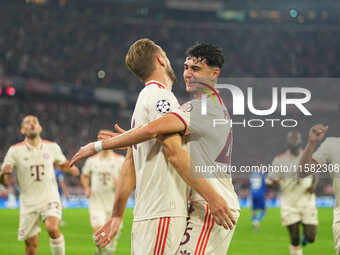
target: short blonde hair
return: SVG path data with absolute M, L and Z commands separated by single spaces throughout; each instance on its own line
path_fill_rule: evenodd
M 157 52 L 159 52 L 159 47 L 152 40 L 145 38 L 138 40 L 131 45 L 126 55 L 125 62 L 129 69 L 140 79 L 144 81 L 151 75 L 155 68 L 155 57 Z

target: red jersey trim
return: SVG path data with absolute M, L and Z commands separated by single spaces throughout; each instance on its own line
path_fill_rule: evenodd
M 146 83 L 145 82 L 145 86 L 148 86 L 154 84 L 158 86 L 159 88 L 166 89 L 166 87 L 162 84 L 160 82 L 154 81 L 150 81 Z
M 178 113 L 172 112 L 168 113 L 171 114 L 172 114 L 176 116 L 182 121 L 185 126 L 185 131 L 184 129 L 183 135 L 185 135 L 188 129 L 188 124 L 187 123 L 182 116 L 181 117 Z

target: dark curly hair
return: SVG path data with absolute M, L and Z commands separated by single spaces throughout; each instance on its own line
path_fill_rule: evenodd
M 211 44 L 203 43 L 198 43 L 190 47 L 186 52 L 186 56 L 189 57 L 194 57 L 201 60 L 206 60 L 207 65 L 213 67 L 217 67 L 222 68 L 222 67 L 224 63 L 224 57 L 221 48 Z

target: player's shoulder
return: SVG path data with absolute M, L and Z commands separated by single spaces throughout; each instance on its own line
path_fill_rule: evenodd
M 289 153 L 290 152 L 286 151 L 282 153 L 281 153 L 276 156 L 276 158 L 283 158 L 289 155 Z
M 57 145 L 57 143 L 56 142 L 44 139 L 42 139 L 42 143 L 45 145 Z
M 24 148 L 25 148 L 25 143 L 26 142 L 22 141 L 20 142 L 19 142 L 10 146 L 9 150 L 11 151 L 15 151 L 20 150 Z
M 284 152 L 279 154 L 274 157 L 274 160 L 279 160 L 283 159 L 290 154 L 288 153 L 290 152 L 286 151 Z
M 44 139 L 40 142 L 42 143 L 44 147 L 55 149 L 60 148 L 60 146 L 55 142 L 48 140 Z
M 320 144 L 328 145 L 326 146 L 331 146 L 335 145 L 339 146 L 340 142 L 340 137 L 328 137 Z
M 10 147 L 13 148 L 25 146 L 25 142 L 24 141 L 20 141 L 22 142 L 19 142 L 15 144 L 14 144 Z

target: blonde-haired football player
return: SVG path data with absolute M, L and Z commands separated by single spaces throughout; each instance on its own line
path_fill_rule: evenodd
M 174 168 L 174 164 L 168 164 L 162 151 L 164 147 L 155 139 L 156 135 L 150 129 L 142 139 L 134 137 L 134 143 L 127 143 L 127 146 L 146 141 L 134 146 L 128 152 L 126 158 L 132 158 L 135 166 L 135 171 L 131 171 L 131 175 L 127 181 L 132 185 L 124 185 L 130 188 L 136 183 L 136 205 L 134 211 L 134 221 L 132 231 L 132 253 L 136 255 L 155 254 L 174 254 L 179 249 L 187 224 L 187 202 L 188 188 L 185 182 L 198 191 L 209 204 L 211 211 L 203 212 L 209 215 L 209 226 L 213 220 L 213 216 L 218 219 L 217 223 L 230 228 L 235 224 L 231 210 L 223 197 L 216 192 L 207 180 L 200 178 L 191 178 L 189 171 L 181 171 L 182 167 Z M 142 39 L 135 42 L 130 48 L 126 58 L 126 63 L 133 73 L 145 83 L 145 88 L 140 92 L 132 118 L 132 127 L 140 127 L 169 115 L 168 113 L 176 110 L 180 106 L 171 91 L 174 82 L 176 78 L 164 50 L 149 39 Z M 126 180 L 122 178 L 125 172 L 123 167 L 119 182 L 112 218 L 96 234 L 103 246 L 107 245 L 112 240 L 121 220 L 127 198 L 131 191 L 124 187 L 124 191 L 119 190 Z M 119 148 L 124 146 L 111 146 L 111 142 L 116 141 L 110 138 L 101 142 L 91 143 L 81 148 L 72 159 L 72 163 L 95 154 L 102 149 Z M 180 132 L 185 130 L 185 126 L 181 120 L 174 115 L 169 114 L 175 118 L 175 123 L 180 129 L 173 132 Z M 181 139 L 179 135 L 176 143 L 180 148 L 181 156 L 185 156 L 186 151 L 182 148 Z M 165 120 L 161 127 L 171 127 L 174 122 Z M 170 138 L 165 138 L 164 143 L 171 143 Z M 185 164 L 189 162 L 185 160 Z
M 117 182 L 122 165 L 124 161 L 124 157 L 122 155 L 115 153 L 111 150 L 103 150 L 103 151 L 87 159 L 82 170 L 81 181 L 85 191 L 85 195 L 89 200 L 89 204 L 90 222 L 94 232 L 95 233 L 111 216 Z M 110 245 L 103 249 L 99 247 L 96 248 L 96 254 L 100 255 L 102 254 L 106 255 L 113 254 L 116 246 L 116 238 Z
M 65 255 L 65 243 L 64 238 L 59 229 L 59 224 L 62 214 L 62 207 L 58 191 L 54 170 L 54 163 L 63 171 L 76 176 L 79 175 L 79 170 L 76 166 L 71 167 L 62 152 L 58 144 L 42 139 L 40 135 L 42 128 L 37 117 L 28 114 L 23 120 L 21 124 L 21 132 L 25 137 L 24 141 L 11 146 L 7 153 L 3 163 L 1 173 L 5 183 L 8 175 L 12 173 L 15 167 L 20 191 L 20 205 L 19 240 L 25 240 L 26 250 L 26 255 L 33 255 L 37 253 L 38 245 L 38 235 L 41 230 L 40 222 L 41 218 L 45 224 L 48 233 L 50 237 L 50 246 L 53 255 Z

